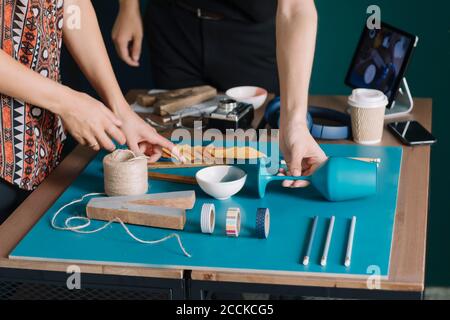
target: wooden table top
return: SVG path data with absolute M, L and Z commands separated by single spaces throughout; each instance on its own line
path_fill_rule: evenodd
M 381 290 L 422 291 L 424 287 L 426 239 L 428 204 L 430 146 L 412 147 L 404 146 L 398 203 L 394 231 L 389 278 L 381 281 Z M 8 255 L 40 218 L 81 172 L 96 153 L 79 145 L 61 164 L 0 227 L 0 267 L 23 269 L 58 271 L 66 271 L 69 263 L 9 260 Z M 289 276 L 258 273 L 226 272 L 209 270 L 207 271 L 192 271 L 191 278 L 197 280 L 296 285 L 351 288 L 367 288 L 365 280 L 344 277 L 304 276 Z M 148 267 L 124 267 L 99 264 L 80 264 L 81 272 L 88 273 L 182 279 L 184 270 L 178 269 L 157 269 Z M 415 99 L 414 111 L 409 115 L 398 119 L 415 119 L 431 131 L 432 99 Z M 346 96 L 312 96 L 309 103 L 344 111 L 346 104 Z M 385 131 L 381 145 L 401 145 L 392 134 Z M 258 124 L 263 116 L 263 107 L 255 112 L 254 126 Z M 127 96 L 128 101 L 132 102 L 140 90 L 133 90 Z M 350 141 L 340 141 L 334 143 L 353 143 Z

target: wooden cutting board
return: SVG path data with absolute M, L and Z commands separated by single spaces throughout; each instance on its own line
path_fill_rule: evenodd
M 141 106 L 154 108 L 154 112 L 162 116 L 175 113 L 177 111 L 200 103 L 213 98 L 217 95 L 217 90 L 210 86 L 199 86 L 187 88 L 177 89 L 159 93 L 151 94 L 142 94 L 137 97 L 137 101 Z

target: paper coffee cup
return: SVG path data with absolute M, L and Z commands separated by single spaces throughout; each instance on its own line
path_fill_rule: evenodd
M 388 99 L 384 93 L 378 90 L 370 89 L 354 89 L 351 96 L 348 99 L 348 103 L 351 108 L 351 118 L 353 138 L 356 143 L 363 144 L 375 144 L 380 142 L 382 138 L 384 123 L 385 110 L 388 103 Z

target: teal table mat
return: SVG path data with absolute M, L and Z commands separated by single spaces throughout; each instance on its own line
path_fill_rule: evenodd
M 268 185 L 265 199 L 257 198 L 256 165 L 241 165 L 248 174 L 247 184 L 240 193 L 228 200 L 220 201 L 211 198 L 196 186 L 159 181 L 149 181 L 150 186 L 149 193 L 154 193 L 195 189 L 197 198 L 195 207 L 187 212 L 187 221 L 184 231 L 177 231 L 186 249 L 192 254 L 191 258 L 184 256 L 175 238 L 157 245 L 140 244 L 132 240 L 119 224 L 115 223 L 101 232 L 93 234 L 82 234 L 52 229 L 50 222 L 54 214 L 61 206 L 88 193 L 103 192 L 102 158 L 106 154 L 100 153 L 45 214 L 10 254 L 10 259 L 57 261 L 166 268 L 232 270 L 259 272 L 288 273 L 312 273 L 316 275 L 340 275 L 361 277 L 378 270 L 382 278 L 388 276 L 402 154 L 402 147 L 375 147 L 351 145 L 321 145 L 329 156 L 373 157 L 382 159 L 379 168 L 378 193 L 368 198 L 342 202 L 326 202 L 313 187 L 301 189 L 285 189 L 277 181 Z M 200 208 L 205 201 L 216 205 L 216 227 L 213 235 L 202 234 L 200 230 Z M 239 207 L 243 216 L 240 238 L 227 237 L 225 231 L 225 215 L 228 207 Z M 270 208 L 271 218 L 270 234 L 268 239 L 257 239 L 255 233 L 256 211 L 258 207 Z M 129 225 L 130 230 L 141 239 L 152 240 L 166 236 L 175 231 L 149 227 Z M 345 268 L 344 262 L 351 217 L 357 216 L 351 267 Z M 322 267 L 320 262 L 329 221 L 333 214 L 336 218 L 327 265 Z M 302 265 L 313 217 L 317 215 L 319 219 L 310 261 L 307 267 Z M 58 217 L 58 224 L 62 225 L 65 219 L 71 216 L 84 214 L 87 201 L 68 208 Z M 194 175 L 198 168 L 160 170 L 161 171 L 187 175 Z M 95 229 L 106 222 L 93 221 L 91 227 Z

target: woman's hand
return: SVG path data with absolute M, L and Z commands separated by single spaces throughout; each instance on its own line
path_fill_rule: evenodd
M 327 160 L 327 157 L 323 151 L 311 135 L 305 123 L 292 120 L 284 120 L 280 119 L 280 147 L 286 161 L 288 168 L 288 173 L 284 170 L 280 170 L 280 174 L 284 175 L 301 176 L 301 175 L 306 176 L 311 175 L 321 164 Z M 283 181 L 283 187 L 304 187 L 310 184 L 306 181 Z
M 179 156 L 174 144 L 157 133 L 155 129 L 149 125 L 132 110 L 131 110 L 128 105 L 124 108 L 121 108 L 120 118 L 122 122 L 121 128 L 126 137 L 126 141 L 129 148 L 132 151 L 136 154 L 144 154 L 149 156 L 149 162 L 156 162 L 162 156 L 162 147 L 172 151 L 177 156 Z
M 129 0 L 121 2 L 120 9 L 112 31 L 112 38 L 119 56 L 124 62 L 133 67 L 138 67 L 141 54 L 143 35 L 143 25 L 138 3 L 136 4 Z
M 62 103 L 58 113 L 63 122 L 64 126 L 75 139 L 81 144 L 89 147 L 97 151 L 101 148 L 111 151 L 115 150 L 115 145 L 112 139 L 123 145 L 126 141 L 125 136 L 121 129 L 122 122 L 102 103 L 86 94 L 70 90 Z

